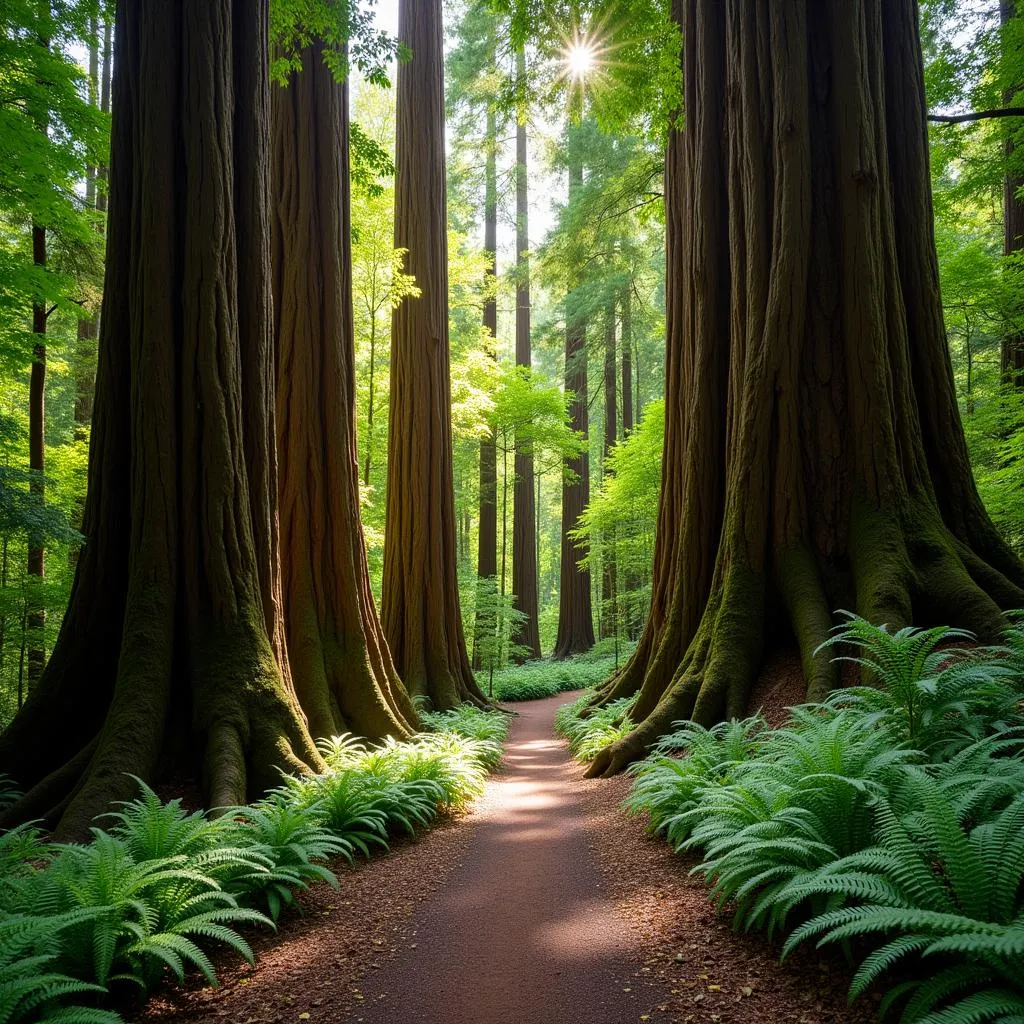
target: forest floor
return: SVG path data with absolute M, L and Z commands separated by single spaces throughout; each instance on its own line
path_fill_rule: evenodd
M 690 864 L 618 809 L 629 779 L 587 781 L 553 731 L 553 711 L 573 695 L 517 705 L 504 763 L 473 811 L 362 865 L 342 870 L 340 891 L 321 886 L 303 896 L 304 915 L 288 917 L 277 934 L 258 941 L 256 967 L 223 965 L 220 989 L 173 989 L 153 999 L 140 1020 L 165 1024 L 223 1020 L 238 1024 L 284 1024 L 301 1021 L 361 1024 L 626 1024 L 630 1022 L 829 1024 L 874 1020 L 873 1003 L 863 1000 L 851 1009 L 844 998 L 850 975 L 841 960 L 811 952 L 778 965 L 777 952 L 760 936 L 735 935 L 710 904 L 703 883 L 687 874 Z M 767 690 L 764 705 L 781 703 L 786 687 Z

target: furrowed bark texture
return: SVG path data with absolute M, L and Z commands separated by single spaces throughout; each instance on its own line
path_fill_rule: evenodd
M 513 606 L 526 617 L 515 629 L 512 642 L 527 651 L 526 659 L 541 658 L 538 618 L 538 578 L 536 528 L 536 496 L 533 451 L 517 443 L 514 461 L 512 583 Z M 528 215 L 528 144 L 525 116 L 520 112 L 516 133 L 516 247 L 517 257 L 515 341 L 516 366 L 532 368 L 531 333 L 531 316 Z M 517 77 L 521 83 L 526 81 L 525 51 L 521 48 L 517 53 Z
M 567 472 L 562 485 L 559 608 L 559 623 L 553 657 L 561 660 L 589 650 L 595 643 L 592 609 L 591 578 L 589 567 L 580 565 L 590 547 L 573 539 L 570 534 L 578 525 L 579 518 L 589 502 L 589 454 L 585 448 L 579 455 L 565 462 Z M 570 294 L 566 304 L 565 367 L 565 389 L 573 395 L 570 410 L 570 427 L 585 439 L 589 438 L 587 319 L 573 308 L 573 298 Z M 583 166 L 576 156 L 569 170 L 569 200 L 583 183 Z
M 202 774 L 211 807 L 239 802 L 277 782 L 279 769 L 298 772 L 321 764 L 289 682 L 278 620 L 272 405 L 268 191 L 269 142 L 266 4 L 249 0 L 211 0 L 205 4 L 120 2 L 116 20 L 117 52 L 106 273 L 83 548 L 60 637 L 40 684 L 0 742 L 0 765 L 28 791 L 6 820 L 43 816 L 62 835 L 81 835 L 95 815 L 135 788 L 126 771 L 147 778 Z
M 496 582 L 498 537 L 497 520 L 497 450 L 493 428 L 480 442 L 479 455 L 479 518 L 477 575 L 479 579 Z M 485 286 L 493 288 L 496 271 L 497 218 L 496 117 L 495 111 L 489 107 L 486 117 L 485 148 L 485 206 L 484 215 L 485 237 L 484 248 L 487 255 Z M 483 326 L 490 336 L 493 356 L 496 362 L 497 301 L 494 295 L 485 301 L 483 311 Z M 479 634 L 493 616 L 482 616 L 478 610 L 475 629 L 478 638 L 474 643 L 474 667 L 479 668 L 481 664 Z
M 382 620 L 395 665 L 410 694 L 428 698 L 436 709 L 447 709 L 468 701 L 487 703 L 475 681 L 467 653 L 459 605 L 456 566 L 456 531 L 453 486 L 449 352 L 442 26 L 441 0 L 400 0 L 398 33 L 413 55 L 410 60 L 399 64 L 397 85 L 396 186 L 395 246 L 408 250 L 408 272 L 414 276 L 422 296 L 404 301 L 392 318 L 392 362 Z
M 635 731 L 594 762 L 592 774 L 611 773 L 639 755 L 678 718 L 708 723 L 745 712 L 750 686 L 760 666 L 767 629 L 790 628 L 801 652 L 810 699 L 820 698 L 839 681 L 827 655 L 813 653 L 828 634 L 834 608 L 852 608 L 878 624 L 951 622 L 993 639 L 1005 623 L 999 609 L 1021 605 L 1024 569 L 995 531 L 976 493 L 959 418 L 942 319 L 933 233 L 921 54 L 915 0 L 873 3 L 731 0 L 675 0 L 683 34 L 686 125 L 670 138 L 666 167 L 668 302 L 666 434 L 651 616 L 634 657 L 603 690 L 602 699 L 639 691 Z
M 374 739 L 409 736 L 417 717 L 396 673 L 373 602 L 364 539 L 360 521 L 355 409 L 355 363 L 351 267 L 347 83 L 336 83 L 317 44 L 302 50 L 302 72 L 294 73 L 286 87 L 272 90 L 273 289 L 277 364 L 276 402 L 284 619 L 293 682 L 314 737 L 351 732 Z
M 1017 194 L 1024 185 L 1024 176 L 1007 166 L 1003 181 L 1004 255 L 1010 256 L 1024 248 L 1024 203 Z M 1024 336 L 1012 333 L 1003 338 L 1001 346 L 1001 372 L 1004 383 L 1024 387 Z M 1000 0 L 1000 22 L 1004 27 L 1016 16 L 1016 0 Z M 1008 133 L 1005 143 L 1005 155 L 1008 162 L 1012 161 L 1015 147 L 1012 135 Z M 1012 106 L 1018 89 L 1010 87 L 1004 90 L 1003 101 L 1007 107 Z M 1019 60 L 1019 54 L 1005 54 L 1011 60 Z M 1019 122 L 1011 121 L 1011 126 Z
M 614 298 L 607 305 L 605 312 L 604 369 L 604 445 L 603 450 L 606 473 L 608 459 L 617 439 L 617 382 L 616 341 L 616 304 Z M 617 571 L 615 553 L 615 533 L 614 528 L 603 537 L 601 637 L 606 638 L 616 635 L 618 611 L 617 606 Z

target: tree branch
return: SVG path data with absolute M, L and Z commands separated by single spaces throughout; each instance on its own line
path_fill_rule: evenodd
M 995 118 L 1010 117 L 1024 117 L 1024 107 L 1009 107 L 1007 108 L 996 108 L 962 114 L 945 115 L 941 114 L 927 114 L 927 121 L 937 123 L 957 124 Z

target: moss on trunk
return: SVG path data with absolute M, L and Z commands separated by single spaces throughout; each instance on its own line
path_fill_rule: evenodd
M 667 423 L 651 617 L 634 658 L 602 691 L 599 701 L 639 691 L 635 731 L 594 761 L 591 774 L 613 773 L 638 756 L 678 718 L 709 723 L 744 712 L 766 641 L 766 616 L 780 605 L 801 653 L 810 698 L 820 698 L 838 682 L 834 669 L 816 649 L 827 636 L 833 608 L 852 608 L 876 623 L 952 623 L 993 640 L 1004 622 L 1000 609 L 1021 604 L 1024 569 L 996 533 L 977 495 L 959 419 L 942 320 L 932 223 L 921 55 L 915 0 L 869 4 L 675 0 L 683 35 L 686 126 L 671 133 L 666 168 L 668 279 Z
M 224 0 L 199 5 L 123 3 L 119 5 L 107 263 L 83 548 L 69 606 L 53 656 L 32 698 L 0 741 L 0 761 L 28 792 L 5 821 L 40 815 L 63 836 L 83 835 L 94 816 L 134 789 L 128 771 L 151 781 L 166 775 L 202 774 L 211 804 L 238 803 L 276 781 L 277 769 L 299 771 L 322 765 L 289 682 L 285 649 L 276 639 L 273 462 L 266 385 L 270 352 L 268 247 L 259 241 L 267 222 L 267 4 Z

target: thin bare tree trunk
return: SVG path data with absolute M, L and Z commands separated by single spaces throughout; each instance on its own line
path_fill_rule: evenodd
M 512 642 L 527 652 L 526 658 L 541 658 L 538 617 L 537 519 L 533 451 L 517 443 L 514 460 L 512 564 L 512 590 L 515 608 L 525 616 L 514 632 Z M 517 119 L 516 142 L 516 251 L 516 366 L 532 369 L 529 245 L 528 141 L 525 110 L 519 110 Z M 525 51 L 521 47 L 516 53 L 516 74 L 518 84 L 525 89 L 526 79 Z

